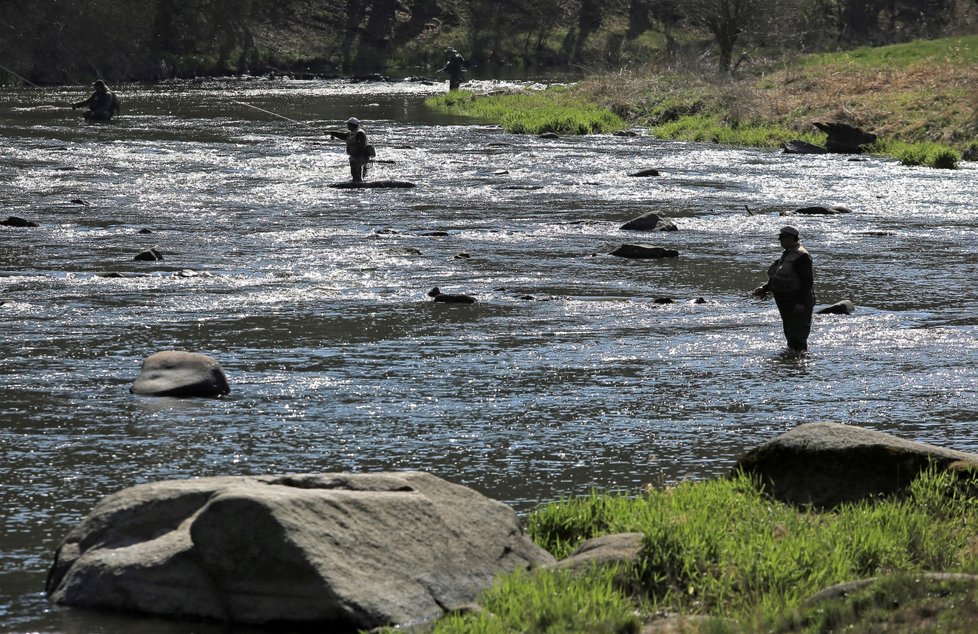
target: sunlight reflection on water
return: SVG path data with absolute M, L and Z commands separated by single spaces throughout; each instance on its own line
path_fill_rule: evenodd
M 445 88 L 414 83 L 356 84 L 276 80 L 125 88 L 127 109 L 115 126 L 84 125 L 73 114 L 29 104 L 33 94 L 0 94 L 16 107 L 0 124 L 0 199 L 7 214 L 36 219 L 42 226 L 28 231 L 0 226 L 0 311 L 4 324 L 0 363 L 5 385 L 0 451 L 9 474 L 0 489 L 6 509 L 0 565 L 24 572 L 3 611 L 24 628 L 64 631 L 37 593 L 53 546 L 99 497 L 135 482 L 202 475 L 297 471 L 425 469 L 527 510 L 543 500 L 603 487 L 632 491 L 681 478 L 724 475 L 738 454 L 800 423 L 821 420 L 853 423 L 962 449 L 978 450 L 974 408 L 978 369 L 977 169 L 972 164 L 953 172 L 911 169 L 874 157 L 853 163 L 839 156 L 792 157 L 765 151 L 605 136 L 549 140 L 520 136 L 423 110 L 421 98 Z M 795 223 L 815 257 L 819 305 L 852 297 L 856 314 L 817 317 L 808 358 L 786 356 L 776 307 L 748 297 L 777 253 L 777 228 Z M 217 356 L 232 379 L 230 398 L 206 402 L 135 398 L 127 392 L 144 356 L 163 348 L 188 348 Z M 351 114 L 362 116 L 385 164 L 374 165 L 371 177 L 416 181 L 414 190 L 338 191 L 325 185 L 350 177 L 342 145 L 323 136 Z M 607 255 L 624 242 L 647 242 L 681 251 L 671 260 L 631 261 Z M 649 210 L 673 218 L 680 231 L 634 235 L 620 225 Z M 433 286 L 478 296 L 475 306 L 434 305 L 425 293 Z M 845 204 L 853 213 L 836 216 L 780 216 L 800 206 Z M 133 262 L 136 253 L 151 246 L 165 254 L 162 263 Z M 293 124 L 236 102 L 244 102 L 297 120 Z M 639 179 L 627 175 L 652 166 L 661 176 Z

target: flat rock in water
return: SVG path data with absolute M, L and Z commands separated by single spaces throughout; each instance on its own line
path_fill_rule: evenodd
M 656 259 L 678 257 L 680 253 L 676 250 L 670 249 L 644 244 L 625 244 L 618 247 L 609 254 L 612 255 L 625 258 L 638 259 Z
M 856 502 L 905 490 L 921 471 L 933 464 L 940 469 L 961 467 L 978 469 L 978 455 L 906 440 L 886 433 L 838 423 L 812 423 L 800 425 L 749 452 L 737 462 L 733 472 L 743 471 L 760 477 L 768 493 L 777 499 L 802 506 L 810 504 L 819 508 L 830 508 L 846 502 Z
M 781 214 L 784 215 L 800 214 L 803 215 L 836 215 L 840 214 L 851 213 L 851 209 L 841 205 L 832 205 L 828 206 L 813 206 L 800 208 Z
M 329 184 L 330 188 L 349 189 L 387 188 L 412 188 L 417 186 L 413 182 L 390 180 L 383 181 L 364 181 L 360 182 L 348 181 L 338 182 Z
M 189 397 L 215 397 L 228 394 L 230 390 L 226 377 L 220 364 L 213 358 L 205 354 L 171 350 L 158 352 L 145 359 L 140 373 L 130 390 L 134 394 L 148 396 Z
M 60 543 L 45 589 L 55 604 L 246 624 L 271 624 L 279 631 L 353 632 L 381 627 L 424 623 L 473 603 L 500 573 L 553 564 L 554 558 L 525 535 L 512 508 L 469 489 L 421 472 L 363 474 L 339 473 L 215 477 L 150 483 L 127 488 L 102 500 Z

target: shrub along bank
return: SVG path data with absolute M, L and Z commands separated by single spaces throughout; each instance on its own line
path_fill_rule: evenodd
M 644 534 L 641 556 L 634 566 L 592 569 L 585 573 L 556 570 L 515 574 L 502 579 L 482 599 L 483 610 L 440 620 L 436 633 L 547 632 L 636 632 L 665 615 L 673 615 L 673 632 L 763 632 L 879 631 L 898 624 L 900 631 L 971 632 L 978 617 L 975 580 L 925 578 L 923 571 L 978 572 L 978 548 L 974 531 L 978 516 L 975 480 L 933 469 L 917 477 L 905 495 L 845 505 L 824 513 L 790 506 L 767 498 L 756 481 L 747 476 L 684 484 L 634 497 L 604 493 L 547 504 L 529 516 L 527 528 L 537 543 L 562 558 L 587 539 L 606 534 L 637 532 Z M 805 600 L 831 584 L 880 576 L 881 580 L 819 604 Z
M 661 138 L 776 148 L 791 138 L 820 144 L 825 136 L 813 129 L 813 122 L 844 122 L 878 134 L 880 140 L 868 151 L 896 158 L 906 164 L 953 168 L 961 158 L 978 159 L 978 35 L 802 57 L 776 68 L 769 67 L 738 76 L 718 76 L 704 73 L 686 74 L 652 69 L 596 77 L 577 84 L 521 98 L 510 95 L 477 96 L 465 93 L 430 98 L 431 106 L 500 123 L 509 131 L 535 133 L 547 131 L 574 133 L 574 125 L 552 130 L 545 124 L 530 124 L 539 119 L 538 109 L 559 110 L 562 117 L 596 119 L 600 110 L 611 112 L 621 120 L 605 130 L 596 125 L 577 126 L 578 133 L 607 132 L 618 126 L 647 126 L 652 134 Z

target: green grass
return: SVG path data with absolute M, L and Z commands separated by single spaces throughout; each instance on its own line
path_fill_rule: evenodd
M 874 152 L 897 158 L 903 164 L 909 166 L 924 166 L 942 169 L 955 169 L 961 159 L 961 154 L 955 149 L 943 144 L 930 142 L 911 143 L 896 141 L 878 143 L 873 149 Z
M 617 579 L 619 571 L 613 568 L 606 568 L 584 575 L 563 571 L 544 571 L 532 574 L 521 571 L 500 579 L 481 599 L 482 611 L 472 614 L 455 614 L 439 620 L 434 634 L 484 634 L 499 633 L 552 634 L 583 632 L 591 634 L 638 634 L 641 625 L 638 600 L 627 596 L 618 586 Z
M 532 134 L 553 133 L 567 135 L 601 134 L 623 129 L 627 125 L 623 119 L 609 110 L 589 102 L 560 88 L 553 88 L 545 91 L 523 92 L 489 96 L 479 96 L 466 91 L 457 91 L 428 98 L 425 102 L 427 106 L 440 110 L 500 124 L 506 131 L 518 134 Z
M 807 55 L 802 62 L 802 66 L 838 66 L 851 65 L 880 70 L 906 68 L 920 62 L 962 64 L 978 64 L 978 35 L 949 38 L 934 40 L 918 40 L 913 42 L 877 47 L 864 47 L 844 52 Z
M 778 147 L 790 140 L 801 140 L 818 145 L 825 142 L 825 134 L 815 132 L 800 133 L 778 124 L 768 123 L 727 124 L 717 115 L 706 115 L 696 114 L 678 118 L 651 128 L 652 134 L 661 138 L 722 144 L 758 147 Z
M 646 616 L 656 611 L 716 617 L 706 628 L 712 631 L 768 631 L 774 624 L 814 619 L 799 612 L 805 598 L 832 584 L 879 575 L 951 570 L 978 571 L 974 528 L 978 523 L 978 501 L 973 481 L 933 470 L 918 477 L 904 497 L 847 505 L 829 512 L 804 511 L 769 499 L 750 477 L 688 483 L 638 496 L 597 494 L 546 504 L 527 518 L 527 530 L 536 542 L 562 559 L 587 538 L 622 532 L 640 532 L 645 534 L 641 560 L 633 570 L 598 571 L 576 576 L 562 572 L 522 573 L 505 577 L 482 599 L 483 613 L 452 616 L 441 621 L 437 632 L 632 632 L 636 609 Z

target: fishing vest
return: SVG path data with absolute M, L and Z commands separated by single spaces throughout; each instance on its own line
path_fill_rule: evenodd
M 796 269 L 796 263 L 803 257 L 809 256 L 807 250 L 799 245 L 798 247 L 785 251 L 780 258 L 771 265 L 768 272 L 769 281 L 767 286 L 772 293 L 797 293 L 802 290 L 800 278 Z
M 366 135 L 364 131 L 358 128 L 355 132 L 348 133 L 346 140 L 346 152 L 349 156 L 357 158 L 365 158 Z

